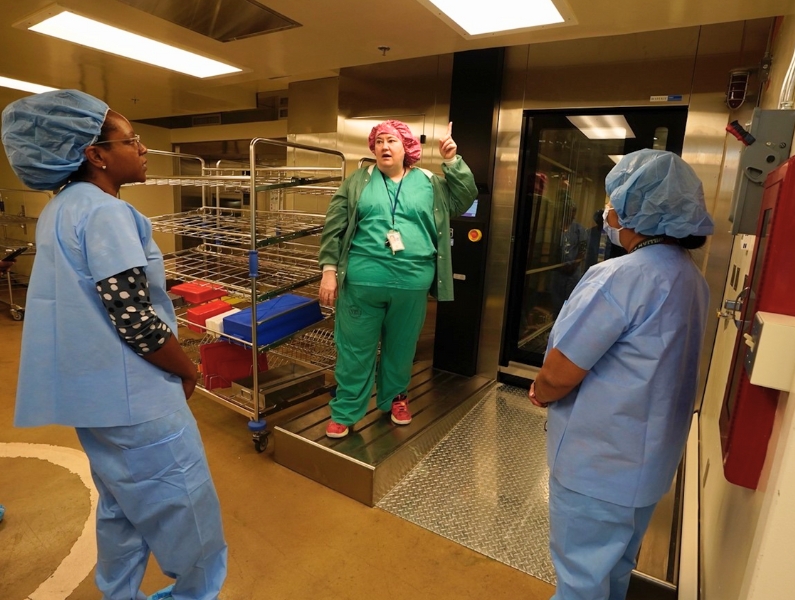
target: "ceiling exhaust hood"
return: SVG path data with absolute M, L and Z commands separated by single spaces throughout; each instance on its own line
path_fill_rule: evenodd
M 255 0 L 116 0 L 122 3 L 177 25 L 218 41 L 227 42 L 254 36 L 281 31 L 302 25 L 272 10 Z

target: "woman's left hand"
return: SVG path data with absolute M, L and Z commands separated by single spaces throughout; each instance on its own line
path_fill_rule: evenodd
M 533 405 L 538 407 L 545 408 L 547 405 L 537 400 L 535 393 L 535 382 L 532 382 L 528 393 L 528 397 Z
M 195 377 L 185 378 L 182 379 L 182 384 L 184 393 L 187 401 L 191 397 L 196 387 L 198 379 L 198 373 Z
M 441 155 L 444 160 L 448 160 L 454 158 L 457 152 L 457 145 L 452 137 L 452 127 L 453 123 L 449 122 L 446 134 L 441 137 L 439 141 L 439 146 Z

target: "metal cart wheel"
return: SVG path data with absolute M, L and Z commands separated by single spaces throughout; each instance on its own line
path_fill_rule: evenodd
M 24 310 L 12 309 L 10 310 L 12 319 L 16 321 L 22 321 L 24 318 Z
M 267 424 L 263 418 L 257 421 L 248 421 L 248 427 L 252 434 L 252 439 L 255 449 L 258 453 L 262 453 L 266 449 L 270 434 L 266 429 Z
M 253 440 L 254 446 L 257 453 L 261 453 L 265 451 L 269 442 L 270 432 L 265 432 L 262 434 L 253 434 Z

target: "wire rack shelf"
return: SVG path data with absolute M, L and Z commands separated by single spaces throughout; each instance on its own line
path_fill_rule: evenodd
M 30 255 L 35 254 L 36 248 L 34 243 L 12 238 L 4 238 L 0 238 L 0 251 L 10 252 L 12 250 L 23 247 L 27 247 L 23 255 Z
M 37 220 L 36 218 L 23 215 L 13 215 L 2 213 L 0 213 L 0 224 L 7 225 L 30 225 L 35 224 Z
M 249 169 L 212 168 L 208 166 L 201 175 L 150 175 L 145 182 L 139 182 L 128 185 L 135 186 L 180 186 L 213 188 L 217 191 L 250 193 L 253 183 L 255 191 L 260 192 L 292 188 L 298 193 L 317 195 L 334 195 L 343 178 L 342 169 L 337 167 L 275 167 L 257 168 L 253 181 Z M 338 185 L 323 185 L 334 183 Z
M 198 209 L 185 212 L 154 217 L 150 220 L 155 231 L 205 239 L 210 243 L 218 245 L 246 247 L 252 247 L 251 214 L 249 210 L 211 207 L 203 207 Z M 255 223 L 254 246 L 260 248 L 281 242 L 317 234 L 323 230 L 324 216 L 288 211 L 255 211 Z
M 222 286 L 231 295 L 250 297 L 252 288 L 249 270 L 249 257 L 245 252 L 240 250 L 204 245 L 164 256 L 165 269 L 168 276 L 184 281 L 209 281 Z M 260 302 L 275 296 L 319 281 L 321 274 L 317 266 L 316 258 L 310 258 L 309 251 L 298 244 L 282 244 L 257 253 L 259 274 L 256 280 L 257 301 Z
M 267 352 L 268 366 L 271 370 L 298 363 L 307 369 L 303 374 L 318 373 L 333 368 L 336 361 L 336 351 L 333 338 L 333 322 L 325 321 L 305 330 L 285 342 L 281 342 Z M 260 402 L 255 405 L 255 396 L 252 390 L 238 385 L 222 388 L 208 389 L 203 374 L 197 387 L 198 392 L 248 417 L 255 411 L 261 414 L 268 414 L 280 407 L 266 406 Z M 218 341 L 219 337 L 209 333 L 204 335 L 183 336 L 180 342 L 187 355 L 195 364 L 200 365 L 200 345 Z

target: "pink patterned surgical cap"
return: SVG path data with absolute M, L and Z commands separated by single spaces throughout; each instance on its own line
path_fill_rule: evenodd
M 404 161 L 404 165 L 408 167 L 420 160 L 422 150 L 420 142 L 412 133 L 406 124 L 397 120 L 387 120 L 377 125 L 371 130 L 368 141 L 370 150 L 375 154 L 375 140 L 379 134 L 388 133 L 393 135 L 402 141 L 405 153 Z

